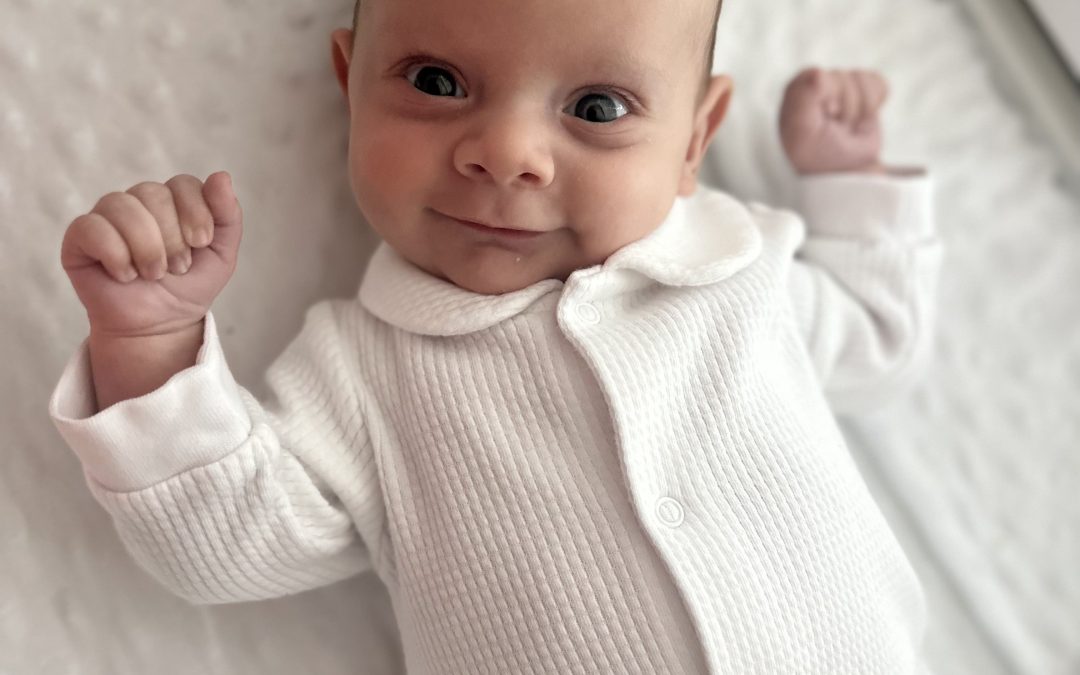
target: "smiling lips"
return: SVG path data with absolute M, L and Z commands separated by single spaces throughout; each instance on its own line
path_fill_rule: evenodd
M 518 239 L 527 239 L 537 237 L 545 232 L 539 231 L 527 230 L 497 227 L 486 225 L 480 222 L 458 218 L 437 212 L 444 217 L 461 225 L 477 231 L 500 236 Z

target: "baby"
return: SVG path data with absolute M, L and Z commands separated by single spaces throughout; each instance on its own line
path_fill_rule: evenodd
M 327 300 L 310 308 L 302 331 L 266 374 L 273 395 L 262 403 L 237 384 L 227 369 L 211 304 L 235 268 L 243 218 L 228 175 L 182 176 L 109 194 L 69 225 L 61 261 L 90 318 L 90 336 L 67 365 L 50 403 L 52 419 L 84 465 L 88 484 L 134 557 L 170 590 L 195 603 L 241 602 L 289 595 L 373 570 L 387 586 L 395 608 L 409 673 L 923 673 L 924 601 L 917 579 L 852 462 L 833 414 L 866 409 L 915 380 L 930 346 L 935 282 L 941 256 L 925 174 L 892 170 L 878 162 L 884 82 L 873 73 L 805 71 L 786 90 L 780 125 L 784 148 L 801 177 L 803 218 L 698 186 L 697 172 L 732 95 L 730 78 L 710 75 L 716 0 L 362 0 L 355 28 L 332 33 L 333 60 L 351 115 L 349 173 L 359 209 L 382 239 L 355 298 Z

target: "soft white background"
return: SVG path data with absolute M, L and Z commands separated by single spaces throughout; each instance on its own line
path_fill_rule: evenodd
M 329 31 L 351 19 L 347 0 L 200 0 L 154 4 L 129 0 L 2 0 L 0 7 L 0 529 L 0 675 L 188 673 L 397 673 L 401 668 L 388 600 L 372 575 L 286 599 L 246 605 L 195 609 L 163 592 L 125 555 L 106 517 L 90 497 L 75 459 L 48 422 L 45 404 L 63 365 L 87 333 L 86 319 L 58 263 L 59 244 L 66 225 L 108 192 L 181 174 L 230 170 L 245 209 L 245 237 L 238 273 L 215 305 L 230 363 L 240 382 L 260 394 L 262 370 L 299 329 L 305 307 L 318 298 L 353 295 L 375 240 L 358 216 L 345 176 L 346 111 L 329 64 Z M 942 279 L 937 367 L 911 396 L 867 419 L 845 422 L 854 451 L 927 586 L 932 612 L 927 651 L 939 674 L 1017 672 L 1048 675 L 1080 672 L 1080 459 L 1080 199 L 1057 187 L 1058 161 L 1014 102 L 1001 93 L 966 17 L 944 0 L 726 0 L 716 68 L 735 74 L 738 91 L 731 114 L 712 151 L 707 176 L 743 197 L 790 205 L 791 181 L 773 130 L 783 82 L 803 65 L 878 67 L 894 82 L 887 120 L 887 160 L 928 163 L 938 180 L 938 214 L 949 251 Z

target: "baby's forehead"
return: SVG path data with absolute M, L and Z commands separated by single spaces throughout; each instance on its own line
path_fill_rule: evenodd
M 589 0 L 588 5 L 616 14 L 631 8 L 636 3 L 653 6 L 663 9 L 666 14 L 678 14 L 689 16 L 699 13 L 711 16 L 722 0 Z M 421 8 L 478 5 L 483 5 L 485 0 L 405 0 L 357 0 L 355 4 L 357 15 L 367 8 L 381 4 L 385 5 L 403 7 L 410 5 Z M 530 0 L 515 0 L 514 4 L 523 7 Z M 551 6 L 558 0 L 546 0 L 543 4 Z
M 456 45 L 494 44 L 512 46 L 517 38 L 545 36 L 547 40 L 516 40 L 523 46 L 546 52 L 564 51 L 569 47 L 586 50 L 592 46 L 598 51 L 617 52 L 635 50 L 646 59 L 684 55 L 696 57 L 709 47 L 718 0 L 361 0 L 357 16 L 369 35 L 389 30 L 398 33 L 410 33 L 417 38 L 437 35 Z

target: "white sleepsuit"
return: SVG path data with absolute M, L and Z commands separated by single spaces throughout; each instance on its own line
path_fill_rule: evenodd
M 373 569 L 390 589 L 410 675 L 491 673 L 819 673 L 823 675 L 924 672 L 920 651 L 926 611 L 918 580 L 856 470 L 833 415 L 872 407 L 915 381 L 931 348 L 936 282 L 943 251 L 931 215 L 929 179 L 836 174 L 803 180 L 803 218 L 702 188 L 692 197 L 679 199 L 660 228 L 597 265 L 499 297 L 476 294 L 424 273 L 382 243 L 371 262 L 356 298 L 322 301 L 309 310 L 303 330 L 266 376 L 274 395 L 261 404 L 236 383 L 225 364 L 213 313 L 208 316 L 198 363 L 150 394 L 96 412 L 86 343 L 70 361 L 49 404 L 54 422 L 83 464 L 89 486 L 138 562 L 176 594 L 203 604 L 285 596 Z

